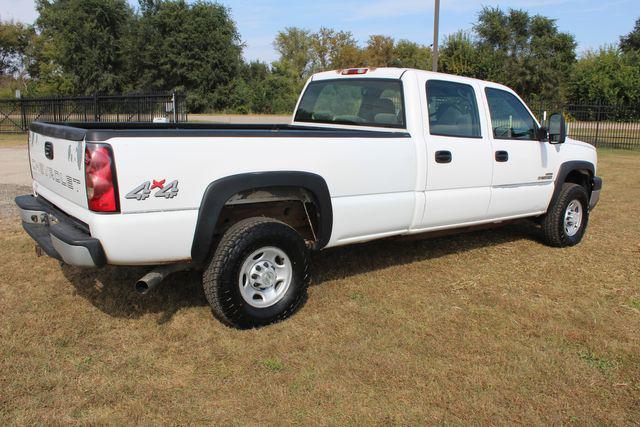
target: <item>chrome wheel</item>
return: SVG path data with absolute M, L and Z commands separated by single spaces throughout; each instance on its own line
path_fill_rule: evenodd
M 564 220 L 564 229 L 567 236 L 571 237 L 575 235 L 579 230 L 582 223 L 583 213 L 583 209 L 582 205 L 580 201 L 574 198 L 568 205 L 565 211 Z
M 243 299 L 250 305 L 257 308 L 265 308 L 274 305 L 284 297 L 291 283 L 293 273 L 292 264 L 289 258 L 284 251 L 276 247 L 263 247 L 250 254 L 244 261 L 241 268 L 239 276 L 239 288 Z

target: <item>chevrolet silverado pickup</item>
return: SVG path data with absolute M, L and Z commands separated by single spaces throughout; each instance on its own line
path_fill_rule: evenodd
M 529 217 L 537 222 L 543 240 L 554 248 L 578 244 L 586 231 L 590 211 L 598 203 L 602 182 L 596 175 L 597 152 L 591 145 L 567 138 L 563 115 L 553 114 L 543 127 L 515 92 L 499 84 L 451 75 L 409 69 L 359 68 L 317 73 L 308 80 L 289 125 L 150 124 L 50 123 L 36 122 L 31 125 L 28 143 L 34 193 L 16 198 L 24 228 L 46 254 L 68 265 L 94 268 L 109 265 L 149 265 L 151 271 L 135 284 L 138 291 L 144 294 L 168 274 L 182 269 L 201 269 L 203 288 L 215 316 L 231 326 L 243 328 L 262 326 L 283 319 L 295 312 L 304 301 L 309 283 L 309 251 L 389 237 L 464 228 Z

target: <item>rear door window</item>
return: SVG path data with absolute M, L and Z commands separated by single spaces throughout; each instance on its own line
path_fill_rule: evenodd
M 381 79 L 350 79 L 323 80 L 311 82 L 308 86 L 303 96 L 295 116 L 295 121 L 301 122 L 341 124 L 364 126 L 399 128 L 406 128 L 403 100 L 403 89 L 401 80 Z
M 475 91 L 471 85 L 439 80 L 429 80 L 426 85 L 429 120 L 429 129 L 431 135 L 468 138 L 481 138 L 481 133 L 479 115 Z

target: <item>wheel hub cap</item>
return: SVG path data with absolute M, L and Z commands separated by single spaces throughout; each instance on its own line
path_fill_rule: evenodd
M 273 264 L 267 261 L 263 261 L 255 264 L 251 269 L 251 273 L 249 279 L 250 284 L 254 289 L 263 290 L 273 287 L 276 283 L 277 278 L 277 274 L 275 272 L 276 268 Z
M 276 247 L 263 247 L 253 252 L 244 259 L 239 276 L 239 287 L 241 295 L 246 302 L 253 307 L 262 308 L 268 307 L 275 304 L 283 298 L 292 280 L 292 264 L 289 258 L 284 251 Z
M 567 236 L 571 237 L 575 235 L 579 230 L 582 223 L 583 213 L 582 203 L 578 200 L 574 199 L 568 205 L 565 211 L 564 220 L 564 229 Z

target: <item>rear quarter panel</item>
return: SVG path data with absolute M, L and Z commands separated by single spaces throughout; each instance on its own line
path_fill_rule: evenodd
M 376 237 L 381 234 L 396 234 L 407 230 L 412 220 L 415 200 L 416 166 L 415 145 L 410 137 L 398 138 L 365 138 L 207 137 L 164 137 L 158 138 L 136 137 L 107 139 L 113 149 L 117 171 L 122 219 L 105 218 L 93 221 L 96 232 L 105 236 L 114 233 L 125 237 L 105 253 L 114 255 L 126 252 L 130 258 L 138 251 L 157 251 L 158 257 L 171 245 L 172 259 L 189 257 L 199 208 L 206 188 L 212 182 L 223 177 L 244 173 L 268 171 L 298 171 L 314 173 L 324 178 L 331 194 L 334 223 L 330 246 Z M 177 180 L 178 193 L 174 198 L 156 197 L 160 189 L 153 189 L 149 197 L 143 200 L 125 197 L 128 193 L 147 182 L 167 183 Z M 145 261 L 136 256 L 136 262 Z

